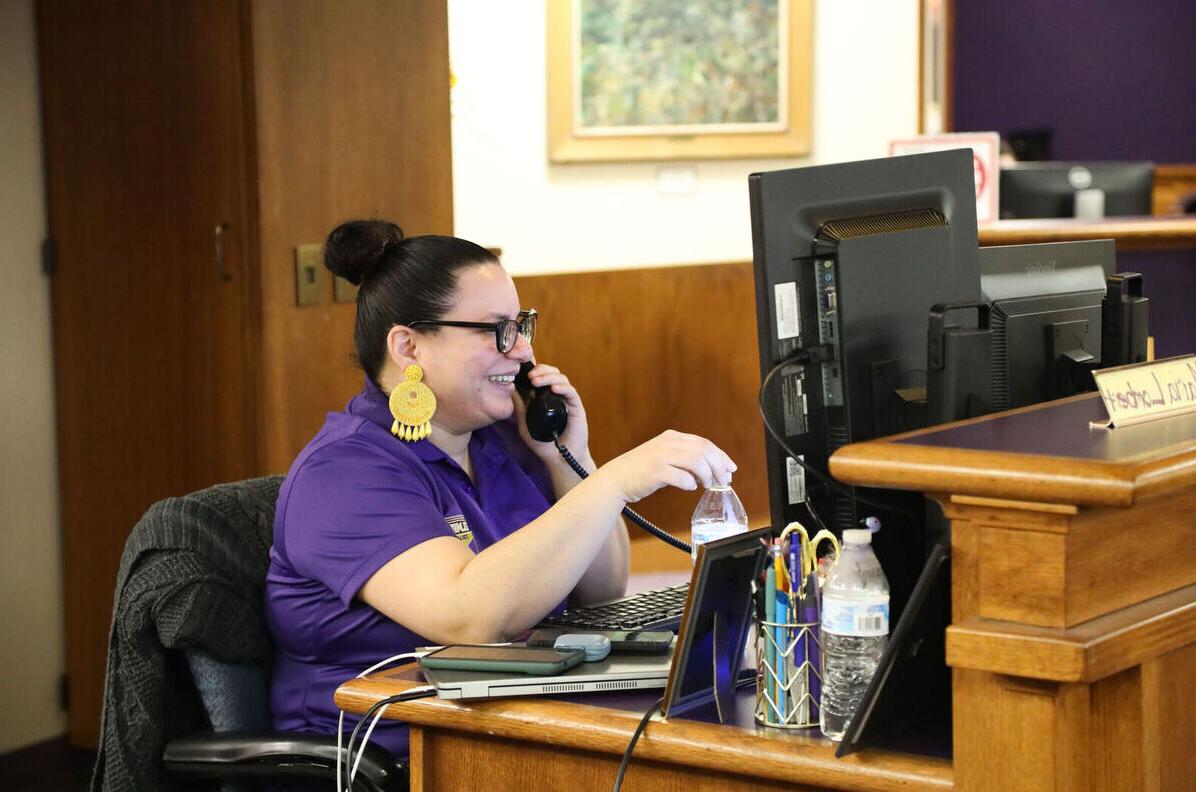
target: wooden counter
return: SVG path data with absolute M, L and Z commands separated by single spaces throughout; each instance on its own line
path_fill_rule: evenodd
M 947 662 L 953 669 L 954 769 L 956 788 L 967 790 L 1188 790 L 1196 777 L 1196 416 L 1185 416 L 1112 430 L 1090 429 L 1089 422 L 1105 414 L 1095 393 L 1033 407 L 844 447 L 831 458 L 831 473 L 850 484 L 921 490 L 940 503 L 951 522 L 952 570 L 952 623 L 947 632 Z
M 544 790 L 599 790 L 611 788 L 622 756 L 641 717 L 662 691 L 593 694 L 583 701 L 538 697 L 522 697 L 487 701 L 459 702 L 428 698 L 387 706 L 386 716 L 410 723 L 412 791 L 458 790 L 506 792 L 513 789 Z M 949 760 L 878 751 L 859 753 L 840 760 L 834 757 L 834 745 L 815 730 L 787 731 L 758 726 L 753 721 L 754 691 L 740 691 L 732 725 L 676 718 L 663 721 L 656 715 L 637 744 L 623 786 L 626 791 L 657 789 L 715 792 L 731 789 L 772 790 L 872 790 L 876 792 L 952 790 L 954 774 Z M 378 700 L 418 684 L 418 671 L 409 666 L 344 684 L 336 693 L 337 704 L 348 711 L 361 713 Z
M 979 243 L 983 246 L 1100 239 L 1111 238 L 1115 240 L 1117 251 L 1196 248 L 1196 215 L 1177 215 L 1172 216 L 1110 217 L 1099 220 L 1063 219 L 1040 219 L 1006 220 L 978 227 Z

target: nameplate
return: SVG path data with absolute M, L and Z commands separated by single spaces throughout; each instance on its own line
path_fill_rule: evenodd
M 1093 427 L 1114 428 L 1196 411 L 1196 354 L 1096 371 L 1094 377 L 1109 417 L 1108 422 L 1092 422 Z

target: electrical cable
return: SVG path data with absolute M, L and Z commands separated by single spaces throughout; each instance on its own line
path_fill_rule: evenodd
M 614 783 L 613 792 L 619 792 L 635 746 L 651 718 L 655 714 L 661 709 L 664 700 L 663 697 L 655 702 L 644 714 L 636 728 L 625 751 Z
M 807 491 L 807 493 L 804 499 L 804 504 L 811 517 L 817 525 L 819 530 L 829 530 L 815 509 L 811 500 Z
M 688 554 L 692 552 L 691 546 L 656 526 L 625 505 L 621 513 L 638 526 L 662 541 Z M 589 474 L 577 461 L 565 446 L 560 442 L 558 433 L 553 432 L 553 441 L 561 456 L 581 479 L 587 478 Z
M 336 768 L 337 792 L 344 792 L 343 782 L 345 780 L 341 770 L 342 764 L 343 722 L 345 712 L 341 710 L 338 717 L 337 738 L 337 755 Z M 403 653 L 389 657 L 371 666 L 358 674 L 356 678 L 362 678 L 396 661 L 406 659 L 417 659 L 428 653 L 424 651 L 416 651 Z M 352 775 L 356 773 L 355 766 Z M 367 742 L 369 736 L 367 732 Z
M 764 399 L 768 385 L 777 372 L 787 366 L 826 362 L 833 359 L 833 349 L 829 344 L 806 348 L 774 365 L 765 376 L 760 387 L 757 401 L 760 414 L 767 432 L 772 438 L 798 465 L 832 490 L 856 502 L 884 512 L 900 514 L 912 523 L 917 522 L 909 511 L 899 506 L 879 503 L 859 495 L 851 488 L 810 465 L 794 451 L 790 447 L 771 422 L 764 404 Z
M 386 707 L 391 704 L 414 700 L 432 696 L 436 694 L 436 690 L 433 686 L 430 685 L 411 689 L 375 702 L 363 715 L 356 725 L 350 736 L 346 749 L 347 758 L 351 760 L 354 743 L 363 724 L 376 714 L 375 723 L 382 715 Z M 353 764 L 352 772 L 349 771 L 349 762 L 346 762 L 345 783 L 345 790 L 351 790 L 357 767 L 368 743 L 369 731 L 372 731 L 372 724 L 359 749 L 359 754 L 357 762 Z

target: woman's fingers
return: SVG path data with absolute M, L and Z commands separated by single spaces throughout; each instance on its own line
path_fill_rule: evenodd
M 611 468 L 618 476 L 622 490 L 629 501 L 636 501 L 667 485 L 686 490 L 728 483 L 735 465 L 724 452 L 706 438 L 670 430 L 637 447 L 613 462 Z
M 580 395 L 576 388 L 572 385 L 567 376 L 557 368 L 546 364 L 540 364 L 529 372 L 529 381 L 536 387 L 549 387 L 551 391 L 563 397 L 572 406 L 580 404 Z
M 703 455 L 699 455 L 689 466 L 689 471 L 694 478 L 704 488 L 709 488 L 713 484 L 718 483 L 710 462 Z

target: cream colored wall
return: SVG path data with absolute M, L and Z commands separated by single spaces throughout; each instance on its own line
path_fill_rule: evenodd
M 914 133 L 917 121 L 917 3 L 913 0 L 820 0 L 816 1 L 812 155 L 803 160 L 752 160 L 670 163 L 666 167 L 693 168 L 694 192 L 664 193 L 658 190 L 659 163 L 549 166 L 546 157 L 543 2 L 495 3 L 484 0 L 449 0 L 450 46 L 457 83 L 453 98 L 454 201 L 457 234 L 504 248 L 507 265 L 516 273 L 750 259 L 746 175 L 755 171 L 884 155 L 887 139 Z M 0 240 L 0 378 L 0 546 L 6 549 L 0 564 L 0 753 L 64 733 L 65 717 L 57 708 L 56 684 L 63 667 L 61 572 L 58 521 L 48 280 L 39 272 L 39 249 L 45 225 L 32 0 L 0 0 Z
M 65 733 L 65 715 L 58 709 L 57 684 L 64 665 L 60 539 L 58 520 L 49 282 L 40 270 L 40 246 L 45 233 L 45 207 L 32 0 L 1 0 L 0 5 L 0 143 L 0 279 L 4 286 L 0 291 L 0 549 L 0 716 L 0 753 Z
M 501 4 L 485 0 L 449 0 L 450 54 L 456 80 L 452 103 L 455 233 L 483 244 L 503 248 L 505 264 L 515 273 L 743 260 L 752 257 L 746 176 L 757 171 L 884 156 L 889 138 L 908 136 L 917 132 L 918 72 L 918 0 L 815 0 L 813 142 L 811 155 L 804 159 L 549 165 L 546 152 L 545 0 Z M 692 169 L 694 191 L 674 194 L 657 189 L 662 167 Z

